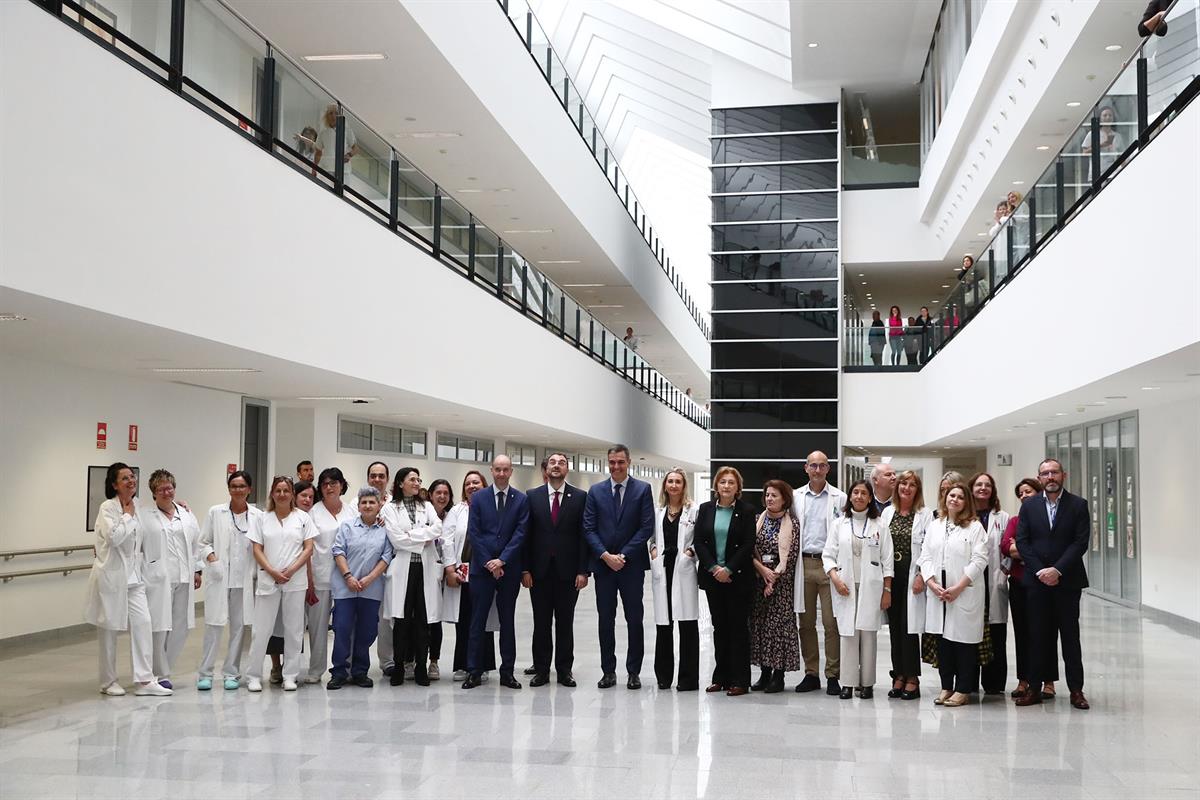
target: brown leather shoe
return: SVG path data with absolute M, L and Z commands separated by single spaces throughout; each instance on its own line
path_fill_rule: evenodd
M 1015 700 L 1015 705 L 1019 707 L 1038 704 L 1042 704 L 1043 700 L 1040 691 L 1036 690 L 1028 690 Z
M 714 693 L 722 691 L 726 688 L 719 684 L 714 683 L 705 688 L 705 693 Z
M 1077 709 L 1086 710 L 1090 708 L 1090 706 L 1082 690 L 1070 691 L 1070 701 L 1072 706 Z
M 748 693 L 748 689 L 744 687 L 733 686 L 726 692 L 727 696 L 734 697 L 740 696 L 744 695 Z

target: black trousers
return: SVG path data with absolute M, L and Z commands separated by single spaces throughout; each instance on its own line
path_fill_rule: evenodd
M 443 641 L 443 633 L 441 622 L 429 623 L 429 661 L 436 662 L 440 660 L 441 648 Z
M 919 636 L 908 633 L 908 597 L 912 588 L 907 582 L 911 563 L 911 559 L 895 562 L 895 578 L 893 582 L 893 600 L 887 612 L 893 678 L 919 678 L 921 673 L 920 648 Z
M 979 666 L 979 686 L 986 694 L 996 694 L 1004 692 L 1006 686 L 1008 673 L 1006 640 L 1007 630 L 1007 623 L 989 624 L 992 647 L 992 658 L 990 663 Z
M 941 635 L 938 639 L 938 668 L 942 690 L 966 693 L 973 692 L 978 666 L 978 643 L 966 644 L 951 641 Z
M 688 690 L 697 689 L 699 681 L 699 644 L 698 621 L 677 621 L 680 635 L 679 670 L 677 684 L 679 688 Z M 654 663 L 655 676 L 659 684 L 670 686 L 675 678 L 675 666 L 673 632 L 672 624 L 656 625 L 656 637 Z M 671 598 L 674 568 L 678 551 L 666 551 L 663 557 L 666 580 L 666 590 L 669 619 L 674 620 L 674 611 Z
M 571 673 L 573 665 L 573 620 L 579 592 L 575 588 L 575 578 L 562 578 L 558 576 L 553 558 L 544 577 L 536 577 L 530 590 L 534 624 L 532 645 L 533 653 L 533 665 L 539 675 L 548 675 L 552 658 L 559 677 Z
M 459 615 L 456 624 L 456 635 L 452 667 L 454 671 L 467 671 L 472 609 L 471 596 L 467 584 L 460 587 L 460 602 Z M 484 671 L 496 670 L 496 650 L 495 633 L 485 630 L 479 646 L 478 667 Z
M 718 585 L 705 589 L 713 625 L 714 652 L 715 664 L 711 683 L 727 688 L 734 687 L 748 688 L 751 681 L 749 619 L 753 584 L 744 585 L 736 580 L 732 583 Z
M 1028 604 L 1028 589 L 1021 581 L 1009 580 L 1009 597 L 1014 639 L 1017 678 L 1026 682 L 1030 680 L 1030 662 L 1032 650 L 1030 640 L 1032 635 Z M 1057 637 L 1053 629 L 1048 629 L 1052 635 L 1039 650 L 1045 657 L 1042 665 L 1041 680 L 1045 682 L 1058 680 L 1058 646 Z
M 1067 685 L 1070 691 L 1082 691 L 1084 683 L 1084 676 L 1080 639 L 1079 616 L 1081 589 L 1060 586 L 1048 587 L 1035 579 L 1027 585 L 1029 604 L 1028 609 L 1031 625 L 1030 686 L 1037 686 L 1050 678 L 1044 677 L 1046 666 L 1053 653 L 1047 648 L 1056 635 L 1060 639 Z
M 394 658 L 398 669 L 402 669 L 402 663 L 413 662 L 415 676 L 424 679 L 427 674 L 427 662 L 429 647 L 429 628 L 424 591 L 424 575 L 423 564 L 413 560 L 410 564 L 403 609 L 404 618 L 393 618 L 393 642 Z

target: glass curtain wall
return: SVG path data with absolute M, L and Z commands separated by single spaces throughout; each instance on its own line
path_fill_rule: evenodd
M 921 122 L 921 160 L 923 161 L 934 139 L 943 114 L 988 0 L 944 0 L 920 82 Z

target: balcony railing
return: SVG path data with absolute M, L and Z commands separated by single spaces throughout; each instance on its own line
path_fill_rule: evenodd
M 683 282 L 655 231 L 625 174 L 618 164 L 615 153 L 609 146 L 564 65 L 552 46 L 548 36 L 525 0 L 497 0 L 499 4 L 570 120 L 639 231 L 656 260 L 672 284 L 706 339 L 711 338 L 708 321 Z
M 910 366 L 904 343 L 911 340 L 907 333 L 894 344 L 886 329 L 872 328 L 847 307 L 843 339 L 844 365 L 849 369 L 918 369 L 944 349 L 1034 258 L 1040 250 L 1067 225 L 1200 93 L 1200 54 L 1196 32 L 1200 10 L 1197 0 L 1177 0 L 1167 14 L 1168 34 L 1144 40 L 1094 106 L 1090 115 L 1068 139 L 1013 212 L 995 225 L 992 239 L 963 272 L 947 297 L 937 305 L 936 315 L 922 335 L 916 366 Z M 1156 57 L 1147 59 L 1144 50 L 1155 39 Z
M 344 106 L 317 81 L 220 0 L 145 0 L 140 10 L 136 36 L 128 32 L 130 22 L 69 0 L 30 0 L 223 123 L 250 143 L 309 177 L 314 184 L 339 196 L 374 220 L 550 332 L 702 428 L 708 429 L 709 414 L 522 256 Z

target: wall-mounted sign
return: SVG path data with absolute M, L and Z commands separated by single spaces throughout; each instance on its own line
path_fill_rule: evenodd
M 107 422 L 97 422 L 96 441 L 96 449 L 101 450 L 106 449 L 107 435 Z
M 130 424 L 128 432 L 128 451 L 138 451 L 138 426 L 134 424 Z

